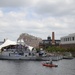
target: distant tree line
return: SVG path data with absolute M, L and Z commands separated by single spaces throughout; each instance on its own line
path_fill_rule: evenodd
M 65 48 L 58 46 L 50 46 L 44 49 L 48 52 L 75 52 L 75 47 L 73 48 Z

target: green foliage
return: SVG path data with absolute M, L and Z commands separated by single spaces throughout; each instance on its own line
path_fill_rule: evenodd
M 36 51 L 39 51 L 41 49 L 37 48 L 36 47 Z
M 50 47 L 46 48 L 46 51 L 49 52 L 62 52 L 67 51 L 63 48 L 54 46 L 48 46 Z

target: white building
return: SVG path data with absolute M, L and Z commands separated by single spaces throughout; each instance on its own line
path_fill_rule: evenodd
M 67 36 L 61 37 L 61 44 L 75 44 L 75 33 L 71 34 L 70 34 Z
M 62 37 L 61 38 L 60 46 L 67 47 L 75 47 L 75 33 L 73 33 L 66 36 Z

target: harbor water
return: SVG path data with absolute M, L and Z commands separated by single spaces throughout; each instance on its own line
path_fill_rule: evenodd
M 31 61 L 17 60 L 0 60 L 0 75 L 75 75 L 75 59 L 70 59 L 72 60 L 68 59 L 62 59 L 64 60 L 57 61 L 53 61 L 53 63 L 58 65 L 58 67 L 51 67 L 53 68 L 42 66 L 42 63 L 46 62 L 44 61 Z

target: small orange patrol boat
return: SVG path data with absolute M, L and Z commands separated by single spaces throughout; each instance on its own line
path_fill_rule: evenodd
M 58 67 L 58 65 L 52 64 L 43 63 L 42 65 L 48 67 Z
M 42 65 L 48 67 L 57 67 L 59 66 L 51 63 L 53 62 L 49 63 L 51 62 L 45 62 L 47 63 L 43 63 Z

